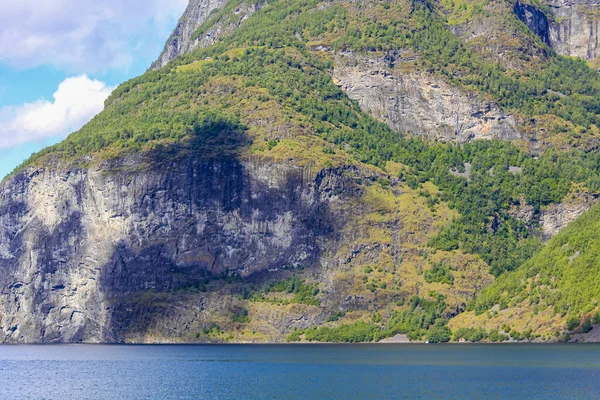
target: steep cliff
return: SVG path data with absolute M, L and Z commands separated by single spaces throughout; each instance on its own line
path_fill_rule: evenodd
M 186 54 L 197 48 L 206 47 L 215 43 L 220 38 L 232 32 L 256 11 L 262 7 L 263 1 L 251 2 L 236 2 L 232 4 L 226 0 L 191 0 L 173 33 L 167 41 L 163 50 L 158 59 L 152 64 L 151 68 L 156 69 L 164 67 L 169 61 Z M 233 6 L 230 13 L 222 15 L 218 13 L 228 3 Z M 206 23 L 207 27 L 202 31 L 198 29 Z
M 321 253 L 319 242 L 339 228 L 328 210 L 331 191 L 343 186 L 343 177 L 334 170 L 324 171 L 317 177 L 293 165 L 249 161 L 188 159 L 157 164 L 142 172 L 137 170 L 144 160 L 134 158 L 98 165 L 88 169 L 31 169 L 22 172 L 3 187 L 2 206 L 2 296 L 0 318 L 6 341 L 106 341 L 123 340 L 118 329 L 127 322 L 115 317 L 115 307 L 125 296 L 141 292 L 171 292 L 197 284 L 207 277 L 231 274 L 247 277 L 276 268 L 302 268 L 316 265 Z
M 598 31 L 600 18 L 600 3 L 596 1 L 581 0 L 573 1 L 555 1 L 549 0 L 542 3 L 544 7 L 528 4 L 524 4 L 518 1 L 515 4 L 515 12 L 522 21 L 546 43 L 553 47 L 560 54 L 582 58 L 589 60 L 595 60 L 599 54 L 599 42 Z
M 398 52 L 391 52 L 386 55 L 365 57 L 351 52 L 341 52 L 336 55 L 336 59 L 333 77 L 350 98 L 357 101 L 363 109 L 395 130 L 402 132 L 408 132 L 433 139 L 438 139 L 462 143 L 477 139 L 515 140 L 521 138 L 515 118 L 507 114 L 495 104 L 476 92 L 451 86 L 438 76 L 422 72 L 403 69 L 403 55 Z M 408 62 L 414 61 L 414 56 L 408 55 Z
M 374 312 L 391 313 L 395 299 L 400 299 L 418 292 L 418 279 L 408 277 L 428 262 L 413 246 L 423 246 L 439 224 L 451 218 L 446 207 L 437 207 L 441 215 L 414 207 L 425 200 L 410 189 L 394 183 L 391 189 L 377 183 L 383 173 L 346 165 L 321 169 L 251 156 L 240 159 L 206 159 L 201 156 L 189 156 L 176 161 L 163 161 L 160 154 L 108 161 L 85 168 L 61 166 L 25 169 L 5 183 L 0 201 L 2 230 L 0 267 L 4 272 L 0 281 L 0 323 L 3 342 L 90 342 L 227 340 L 282 341 L 290 331 L 320 324 L 341 309 L 357 318 Z M 320 283 L 319 301 L 308 305 L 274 297 L 271 302 L 249 300 L 243 294 L 286 276 L 302 276 Z M 475 293 L 491 281 L 484 264 L 473 256 L 437 254 L 461 271 L 448 304 L 449 310 L 462 309 Z M 364 268 L 377 264 L 377 279 L 388 283 L 371 292 Z M 249 310 L 248 320 L 237 323 L 231 318 L 242 310 Z M 432 285 L 422 280 L 423 291 Z M 415 232 L 414 217 L 421 222 Z
M 567 196 L 561 203 L 554 204 L 537 211 L 523 199 L 520 205 L 514 207 L 510 210 L 510 214 L 517 219 L 529 225 L 535 225 L 539 227 L 538 235 L 545 241 L 550 239 L 587 211 L 598 202 L 599 195 L 583 191 L 576 191 Z
M 152 66 L 152 68 L 160 68 L 178 56 L 187 53 L 197 44 L 197 39 L 192 37 L 200 25 L 208 20 L 212 12 L 222 7 L 228 0 L 190 0 L 190 2 L 172 34 L 167 41 L 164 49 L 158 59 Z
M 543 42 L 549 45 L 552 45 L 550 34 L 551 25 L 546 14 L 534 6 L 517 1 L 514 6 L 514 11 L 520 20 L 524 22 L 533 32 L 541 38 Z

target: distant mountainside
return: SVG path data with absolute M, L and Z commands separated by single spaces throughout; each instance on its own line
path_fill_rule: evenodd
M 192 0 L 157 61 L 147 73 L 119 86 L 107 100 L 105 110 L 64 141 L 33 156 L 1 183 L 0 195 L 0 342 L 151 342 L 374 341 L 401 333 L 413 340 L 564 340 L 598 322 L 598 276 L 594 248 L 600 185 L 600 77 L 596 71 L 597 5 L 590 3 L 527 3 L 507 1 L 313 0 Z

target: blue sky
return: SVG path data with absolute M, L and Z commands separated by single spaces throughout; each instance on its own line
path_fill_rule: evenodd
M 158 56 L 165 42 L 185 8 L 187 0 L 2 0 L 0 6 L 0 179 L 35 152 L 61 140 L 73 131 L 78 129 L 102 109 L 104 100 L 118 84 L 143 73 Z

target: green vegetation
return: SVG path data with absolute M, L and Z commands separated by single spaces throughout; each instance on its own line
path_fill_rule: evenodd
M 426 338 L 429 343 L 442 343 L 449 342 L 451 338 L 452 333 L 447 326 L 435 326 L 428 330 L 427 335 L 426 333 Z
M 268 302 L 281 305 L 294 303 L 311 305 L 316 306 L 320 306 L 320 301 L 316 296 L 319 294 L 318 283 L 309 284 L 296 276 L 277 282 L 271 282 L 266 285 L 260 290 L 253 290 L 244 296 L 252 301 L 263 302 Z M 294 295 L 291 299 L 271 298 L 266 296 L 270 293 L 277 293 L 292 294 Z
M 213 322 L 205 328 L 200 332 L 196 333 L 196 339 L 208 338 L 212 338 L 217 337 L 220 335 L 224 333 L 224 332 L 220 327 L 219 325 Z
M 499 303 L 505 307 L 519 307 L 525 305 L 535 305 L 539 310 L 550 309 L 553 314 L 568 315 L 566 329 L 573 330 L 579 326 L 583 317 L 587 316 L 592 317 L 598 310 L 600 287 L 600 246 L 598 234 L 600 230 L 600 205 L 595 205 L 590 211 L 583 215 L 556 236 L 537 254 L 516 271 L 502 276 L 493 284 L 482 292 L 473 307 L 476 313 L 482 313 Z
M 363 51 L 411 49 L 421 56 L 418 68 L 440 74 L 454 84 L 473 88 L 491 95 L 506 109 L 514 109 L 528 115 L 552 114 L 587 128 L 594 124 L 598 127 L 600 107 L 600 77 L 582 60 L 557 56 L 548 47 L 543 50 L 549 53 L 547 60 L 536 68 L 531 68 L 524 71 L 507 70 L 498 64 L 487 62 L 476 55 L 456 36 L 449 31 L 444 20 L 436 11 L 433 3 L 413 3 L 410 14 L 406 12 L 406 2 L 396 1 L 386 22 L 385 19 L 352 21 L 344 34 L 335 43 L 338 48 L 350 48 Z M 510 16 L 519 34 L 536 38 L 514 16 Z M 475 5 L 471 14 L 480 13 L 483 8 L 479 5 Z
M 464 339 L 469 342 L 479 342 L 485 339 L 488 335 L 485 329 L 479 328 L 480 329 L 474 328 L 458 328 L 453 334 L 454 341 L 459 341 L 460 339 Z
M 233 322 L 243 323 L 247 323 L 250 321 L 248 309 L 244 308 L 241 308 L 233 314 L 232 319 Z
M 521 341 L 528 340 L 532 340 L 539 336 L 533 334 L 533 330 L 532 329 L 528 329 L 523 332 L 518 332 L 514 330 L 510 331 L 509 334 L 514 340 Z
M 430 143 L 399 135 L 366 115 L 334 85 L 329 74 L 333 62 L 309 52 L 305 43 L 318 37 L 329 38 L 333 47 L 365 51 L 382 51 L 401 48 L 413 49 L 420 55 L 418 68 L 439 74 L 452 83 L 488 92 L 503 106 L 529 115 L 552 114 L 586 127 L 595 124 L 600 100 L 600 77 L 583 62 L 553 55 L 541 68 L 519 73 L 483 62 L 449 32 L 439 14 L 415 3 L 409 14 L 403 1 L 391 1 L 388 9 L 379 3 L 370 12 L 377 12 L 379 19 L 359 18 L 356 10 L 349 5 L 317 9 L 318 0 L 273 1 L 218 44 L 182 57 L 161 70 L 149 72 L 120 86 L 108 99 L 106 110 L 68 139 L 33 156 L 27 163 L 34 162 L 49 153 L 72 159 L 100 150 L 108 155 L 148 148 L 186 148 L 210 156 L 234 155 L 253 141 L 246 133 L 252 120 L 242 108 L 244 103 L 274 101 L 281 106 L 282 118 L 300 120 L 299 124 L 310 127 L 316 134 L 339 147 L 350 145 L 359 161 L 383 167 L 388 160 L 396 161 L 408 166 L 401 174 L 411 188 L 430 180 L 443 191 L 441 199 L 460 212 L 460 216 L 430 243 L 434 248 L 479 254 L 490 266 L 494 276 L 514 269 L 532 256 L 541 246 L 539 240 L 531 236 L 525 224 L 514 219 L 508 212 L 511 206 L 519 206 L 523 198 L 536 208 L 562 200 L 576 181 L 593 190 L 600 190 L 600 154 L 574 150 L 569 152 L 547 151 L 537 160 L 510 144 L 490 141 L 469 143 L 462 147 L 439 143 Z M 461 169 L 466 162 L 473 164 L 470 181 L 449 174 L 449 169 Z M 233 0 L 199 30 L 207 29 L 237 3 Z M 523 174 L 509 173 L 508 166 L 522 167 Z M 267 148 L 277 147 L 277 141 L 268 140 Z M 211 87 L 222 81 L 218 91 Z
M 498 330 L 492 329 L 489 333 L 487 337 L 488 340 L 492 342 L 502 342 L 508 340 L 509 338 L 507 335 L 501 334 Z
M 297 330 L 288 336 L 288 341 L 292 342 L 301 340 L 310 341 L 335 342 L 370 342 L 393 336 L 399 333 L 406 334 L 412 340 L 427 340 L 431 342 L 448 342 L 451 336 L 451 332 L 446 326 L 446 321 L 443 317 L 443 312 L 446 307 L 443 296 L 433 292 L 434 300 L 430 300 L 417 296 L 412 297 L 406 310 L 394 312 L 390 319 L 384 324 L 380 314 L 375 313 L 372 318 L 372 322 L 359 321 L 353 324 L 348 324 L 332 327 L 328 326 L 314 327 L 303 330 Z
M 430 293 L 434 296 L 434 300 L 428 300 L 422 297 L 415 296 L 410 299 L 407 309 L 399 312 L 395 312 L 388 324 L 387 332 L 387 336 L 392 336 L 398 333 L 406 334 L 412 340 L 422 340 L 432 326 L 438 328 L 445 326 L 444 312 L 446 308 L 446 304 L 442 295 L 435 293 Z
M 588 333 L 593 330 L 593 326 L 590 320 L 591 319 L 586 319 L 581 325 L 580 330 L 579 328 L 579 333 L 585 334 Z
M 574 316 L 570 316 L 567 320 L 566 322 L 567 328 L 569 331 L 573 331 L 574 330 L 580 326 L 580 322 L 578 318 Z
M 509 339 L 508 335 L 501 334 L 499 331 L 494 329 L 488 332 L 484 329 L 480 328 L 458 328 L 453 334 L 454 341 L 458 341 L 463 338 L 465 341 L 474 343 L 482 341 L 499 342 L 505 341 Z
M 454 281 L 454 278 L 451 272 L 449 267 L 443 264 L 436 264 L 430 269 L 425 271 L 424 276 L 426 282 L 430 283 L 435 282 L 439 283 L 452 285 Z
M 328 318 L 328 322 L 332 322 L 337 321 L 341 318 L 345 317 L 346 313 L 342 311 L 337 311 L 337 312 L 333 314 Z
M 385 336 L 381 336 L 381 329 L 375 324 L 363 322 L 359 322 L 349 325 L 343 325 L 333 328 L 325 326 L 323 327 L 314 327 L 304 330 L 299 330 L 292 333 L 288 336 L 288 342 L 295 342 L 300 341 L 303 334 L 305 341 L 322 342 L 344 342 L 348 343 L 365 342 L 369 342 L 376 341 Z

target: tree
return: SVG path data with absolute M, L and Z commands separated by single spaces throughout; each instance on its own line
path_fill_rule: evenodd
M 441 327 L 431 327 L 427 333 L 426 338 L 429 343 L 445 343 L 449 341 L 451 337 L 452 333 L 446 325 Z

